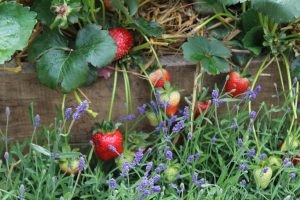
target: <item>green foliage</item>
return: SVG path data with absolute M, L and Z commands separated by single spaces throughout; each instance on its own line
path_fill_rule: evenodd
M 253 28 L 249 31 L 248 31 L 243 39 L 243 43 L 245 48 L 249 49 L 251 51 L 256 55 L 259 55 L 261 52 L 263 44 L 264 38 L 263 39 L 264 32 L 262 27 L 260 26 L 258 26 Z
M 299 11 L 300 5 L 300 1 L 298 0 L 251 0 L 251 2 L 254 8 L 275 21 L 275 22 L 280 23 L 286 22 L 290 22 L 300 17 L 300 9 Z
M 142 18 L 139 18 L 134 20 L 135 25 L 145 34 L 148 36 L 158 37 L 164 33 L 164 31 L 161 27 L 159 23 L 155 22 L 148 22 Z
M 35 20 L 36 14 L 30 11 L 28 7 L 24 7 L 20 4 L 13 2 L 4 2 L 0 4 L 0 60 L 0 64 L 2 64 L 6 61 L 11 59 L 11 57 L 15 52 L 17 50 L 21 50 L 27 46 L 27 42 L 36 23 L 36 18 Z
M 30 49 L 29 53 L 30 59 L 37 59 L 37 71 L 39 80 L 50 88 L 57 89 L 60 83 L 63 92 L 67 93 L 83 85 L 87 81 L 89 73 L 89 63 L 95 67 L 103 67 L 111 63 L 115 56 L 117 47 L 113 39 L 106 30 L 101 30 L 99 26 L 95 25 L 90 25 L 79 31 L 76 40 L 74 49 L 71 49 L 63 45 L 67 45 L 67 41 L 57 32 L 47 32 L 41 35 L 33 44 Z
M 239 3 L 242 3 L 247 1 L 249 0 L 219 0 L 222 4 L 227 5 L 231 5 Z
M 230 50 L 226 47 L 220 42 L 216 40 L 210 40 L 204 37 L 196 36 L 195 37 L 189 38 L 187 42 L 182 45 L 182 46 L 184 53 L 184 58 L 191 62 L 196 63 L 201 63 L 203 70 L 209 74 L 215 75 L 220 73 L 227 72 L 230 70 L 230 64 L 225 60 L 231 56 Z
M 300 57 L 298 56 L 293 62 L 291 66 L 291 72 L 293 77 L 297 78 L 298 82 L 300 79 Z

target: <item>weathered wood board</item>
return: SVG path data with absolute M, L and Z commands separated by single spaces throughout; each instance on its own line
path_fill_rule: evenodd
M 62 94 L 56 91 L 50 89 L 45 86 L 40 84 L 31 65 L 24 63 L 22 73 L 6 73 L 0 72 L 0 110 L 2 114 L 0 118 L 0 127 L 5 129 L 5 120 L 4 111 L 6 106 L 11 107 L 11 116 L 9 130 L 9 137 L 14 140 L 21 140 L 27 137 L 31 136 L 33 128 L 28 116 L 28 107 L 31 102 L 36 102 L 35 113 L 41 115 L 41 124 L 46 125 L 52 122 L 57 113 L 55 107 L 60 105 L 62 98 Z M 100 121 L 107 118 L 113 85 L 113 77 L 107 80 L 101 79 L 91 86 L 81 89 L 88 96 L 92 103 L 91 108 L 100 113 L 96 120 L 87 114 L 83 115 L 81 119 L 77 121 L 73 129 L 71 142 L 76 143 L 87 142 L 90 137 L 90 132 L 95 122 Z M 162 57 L 162 64 L 167 65 L 168 67 L 173 84 L 180 88 L 184 89 L 183 96 L 191 95 L 193 88 L 193 82 L 195 70 L 195 66 L 175 56 Z M 259 95 L 254 107 L 258 107 L 260 102 L 265 101 L 268 105 L 281 103 L 270 95 L 277 93 L 273 83 L 276 83 L 279 91 L 281 90 L 279 78 L 276 65 L 274 64 L 270 66 L 259 79 L 258 84 L 262 84 L 262 91 Z M 132 92 L 133 108 L 149 101 L 150 95 L 150 89 L 147 81 L 140 79 L 133 75 L 129 75 Z M 119 77 L 113 116 L 114 119 L 118 120 L 120 115 L 124 115 L 125 111 L 125 98 L 124 83 L 121 73 Z M 213 77 L 205 75 L 204 85 L 212 88 L 216 82 L 222 88 L 226 78 L 226 73 L 218 76 Z M 259 60 L 254 60 L 249 68 L 251 75 L 256 73 L 261 63 Z M 71 93 L 68 97 L 68 106 L 76 106 L 77 104 Z

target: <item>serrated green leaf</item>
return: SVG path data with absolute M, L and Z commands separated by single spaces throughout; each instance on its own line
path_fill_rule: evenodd
M 244 47 L 248 49 L 256 55 L 259 55 L 262 49 L 262 44 L 264 39 L 263 38 L 264 32 L 262 27 L 260 26 L 258 26 L 251 29 L 251 30 L 246 33 L 244 39 L 243 37 L 243 41 Z
M 37 37 L 31 45 L 29 49 L 28 56 L 29 60 L 32 62 L 44 53 L 51 48 L 67 48 L 68 42 L 64 36 L 60 34 L 57 30 L 52 30 L 46 29 L 42 34 Z
M 297 78 L 298 82 L 300 79 L 300 57 L 297 57 L 293 62 L 291 66 L 291 72 L 293 77 Z
M 37 14 L 37 19 L 43 24 L 50 26 L 54 20 L 56 16 L 55 15 L 51 10 L 51 7 L 52 1 L 46 0 L 36 0 L 33 2 L 32 9 L 32 10 L 36 12 Z
M 185 59 L 195 63 L 201 63 L 202 67 L 203 70 L 210 74 L 215 75 L 223 72 L 227 72 L 231 69 L 229 64 L 225 59 L 225 58 L 229 58 L 231 55 L 230 50 L 226 47 L 220 42 L 216 40 L 209 40 L 204 37 L 196 36 L 192 38 L 189 38 L 187 42 L 183 44 L 182 48 L 183 48 L 184 55 Z
M 138 1 L 136 0 L 126 0 L 126 5 L 128 6 L 129 10 L 131 16 L 135 15 L 138 10 Z
M 108 31 L 104 30 L 101 30 L 100 26 L 94 25 L 90 25 L 84 29 L 80 30 L 77 36 L 76 43 L 76 48 L 80 53 L 80 54 L 84 55 L 89 63 L 96 67 L 103 67 L 111 63 L 113 60 L 115 56 L 117 49 L 117 47 L 113 38 L 109 35 Z
M 227 5 L 232 5 L 245 2 L 248 0 L 219 0 L 222 4 Z
M 300 1 L 298 0 L 251 0 L 253 7 L 257 10 L 261 12 L 265 15 L 269 17 L 278 23 L 289 22 L 294 20 L 300 17 Z
M 194 0 L 194 5 L 195 9 L 199 14 L 204 15 L 211 14 L 217 12 L 221 12 L 223 11 L 222 4 L 219 2 L 215 0 Z
M 37 62 L 37 71 L 39 80 L 44 84 L 53 89 L 57 89 L 58 84 L 61 84 L 62 90 L 65 93 L 69 92 L 79 87 L 84 84 L 87 79 L 88 75 L 88 71 L 89 69 L 85 57 L 81 54 L 77 53 L 76 51 L 70 52 L 65 52 L 64 50 L 52 48 L 45 53 Z
M 2 64 L 6 61 L 10 59 L 13 54 L 16 50 L 21 50 L 27 46 L 28 40 L 30 36 L 36 22 L 36 13 L 30 11 L 28 7 L 24 7 L 20 4 L 13 2 L 5 2 L 0 4 L 0 64 Z
M 143 19 L 144 18 L 139 18 L 135 20 L 134 19 L 135 24 L 142 32 L 148 36 L 157 37 L 163 34 L 164 32 L 164 31 L 161 27 L 159 23 L 155 22 L 149 22 Z
M 258 13 L 257 11 L 253 9 L 250 9 L 241 15 L 241 21 L 240 19 L 241 25 L 241 27 L 244 32 L 245 33 L 249 31 L 254 27 L 260 26 L 260 22 Z

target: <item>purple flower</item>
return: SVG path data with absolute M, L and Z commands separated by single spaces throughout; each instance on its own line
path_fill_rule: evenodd
M 193 161 L 194 159 L 194 155 L 189 155 L 187 159 L 187 163 L 189 163 Z
M 175 115 L 171 117 L 168 121 L 168 127 L 171 127 L 172 126 L 175 121 L 176 123 L 177 117 L 178 119 L 177 115 Z
M 65 111 L 65 115 L 64 115 L 66 120 L 67 120 L 71 117 L 72 113 L 72 108 L 67 108 Z
M 187 106 L 185 106 L 183 114 L 183 120 L 187 120 L 189 117 L 189 107 Z
M 169 161 L 171 161 L 173 156 L 172 152 L 168 150 L 166 153 L 166 159 Z
M 283 165 L 286 167 L 288 167 L 291 163 L 289 158 L 285 158 L 283 162 Z
M 40 124 L 40 116 L 37 114 L 34 118 L 34 128 L 37 128 Z
M 198 173 L 194 173 L 192 179 L 193 183 L 195 183 L 196 184 L 198 180 Z
M 152 109 L 155 114 L 159 113 L 158 112 L 158 108 L 156 103 L 152 100 L 151 99 L 150 104 Z
M 165 139 L 166 142 L 171 142 L 170 137 L 168 136 L 166 136 Z
M 238 124 L 236 120 L 235 119 L 233 123 L 232 121 L 231 128 L 233 129 L 237 129 L 238 128 Z
M 217 142 L 217 139 L 214 135 L 211 140 L 213 144 L 214 143 Z
M 141 105 L 143 106 L 138 107 L 138 112 L 141 114 L 139 115 L 144 115 L 147 105 L 145 104 Z
M 177 189 L 177 185 L 176 185 L 172 183 L 170 183 L 169 186 L 170 187 L 174 189 Z
M 248 129 L 249 133 L 253 133 L 251 132 L 253 131 L 251 127 Z
M 199 159 L 200 157 L 200 152 L 197 152 L 195 156 L 196 159 Z
M 187 136 L 188 140 L 191 140 L 192 138 L 192 133 L 190 131 Z
M 22 183 L 19 188 L 19 194 L 18 198 L 19 200 L 23 200 L 24 199 L 25 187 Z
M 148 176 L 149 173 L 153 166 L 153 162 L 148 162 L 146 166 L 146 171 L 144 175 L 144 176 Z
M 251 158 L 255 155 L 256 152 L 255 149 L 251 149 L 247 155 L 250 159 Z
M 135 164 L 139 164 L 143 158 L 143 149 L 139 148 L 138 152 L 135 154 L 134 158 L 134 162 Z
M 118 153 L 116 149 L 113 145 L 109 144 L 108 146 L 109 150 L 115 153 Z
M 250 114 L 250 119 L 254 120 L 253 119 L 255 118 L 256 114 L 256 112 L 255 111 L 251 111 Z
M 155 130 L 158 131 L 162 130 L 165 126 L 165 122 L 163 121 L 164 122 L 160 122 L 160 123 L 156 128 Z
M 247 170 L 248 168 L 248 164 L 246 163 L 242 163 L 240 166 L 240 171 L 242 171 L 242 172 Z
M 123 164 L 122 169 L 122 170 L 120 174 L 121 177 L 124 177 L 128 175 L 130 165 L 128 161 L 127 161 Z
M 179 121 L 173 128 L 172 131 L 173 133 L 177 133 L 181 131 L 184 127 L 184 121 L 183 120 Z
M 151 191 L 152 189 L 152 194 L 157 193 L 159 193 L 161 191 L 161 187 L 159 186 L 152 186 Z
M 263 152 L 260 156 L 260 158 L 259 158 L 261 161 L 265 159 L 266 158 L 266 154 L 264 153 Z
M 159 166 L 154 170 L 156 174 L 157 172 L 157 174 L 160 173 L 162 171 L 166 170 L 168 167 L 167 166 L 163 164 L 159 164 Z
M 263 169 L 263 173 L 267 173 L 269 169 L 268 167 L 264 167 Z
M 241 138 L 238 138 L 238 144 L 241 148 L 243 146 L 243 142 Z
M 219 92 L 217 90 L 213 90 L 212 93 L 212 99 L 217 99 L 219 95 Z
M 79 119 L 82 113 L 86 110 L 88 105 L 88 101 L 86 100 L 85 100 L 76 108 L 76 112 L 72 115 L 74 116 L 72 116 L 74 120 L 75 120 Z
M 55 159 L 59 159 L 60 155 L 57 153 L 50 153 L 51 158 Z
M 82 156 L 80 156 L 78 163 L 78 168 L 79 172 L 82 172 L 84 170 L 85 164 L 86 162 L 84 157 Z
M 240 183 L 243 187 L 245 187 L 247 183 L 245 179 L 242 179 Z
M 147 153 L 150 154 L 151 154 L 153 150 L 150 146 L 147 150 Z
M 159 181 L 161 177 L 160 175 L 156 175 L 153 179 L 154 184 L 155 183 Z
M 290 172 L 290 177 L 293 178 L 297 177 L 296 176 L 296 175 L 293 171 L 291 174 Z
M 4 154 L 4 158 L 7 162 L 9 158 L 9 153 L 7 152 L 5 152 Z
M 9 117 L 11 113 L 10 108 L 7 106 L 5 110 L 5 113 L 6 117 Z
M 117 186 L 116 180 L 114 178 L 110 178 L 112 179 L 109 179 L 108 184 L 109 182 L 109 186 L 111 190 L 114 190 Z
M 126 121 L 131 121 L 135 119 L 137 117 L 133 114 L 130 114 L 126 116 Z

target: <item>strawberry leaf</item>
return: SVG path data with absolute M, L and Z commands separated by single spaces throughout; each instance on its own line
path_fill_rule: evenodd
M 209 74 L 215 75 L 220 73 L 227 72 L 230 70 L 230 64 L 225 60 L 231 56 L 230 50 L 226 47 L 220 42 L 216 40 L 210 40 L 204 37 L 196 36 L 192 38 L 189 38 L 187 42 L 183 44 L 184 57 L 189 61 L 195 63 L 200 63 L 202 67 L 202 69 L 208 73 Z
M 256 55 L 259 55 L 262 49 L 263 45 L 264 37 L 263 39 L 264 32 L 262 27 L 260 26 L 258 26 L 253 28 L 249 31 L 248 31 L 243 39 L 243 41 L 244 47 L 248 49 Z
M 234 5 L 234 4 L 246 2 L 248 0 L 219 0 L 222 4 L 227 5 Z
M 34 40 L 29 49 L 28 56 L 29 60 L 32 62 L 45 53 L 45 51 L 49 50 L 51 48 L 67 48 L 68 43 L 66 39 L 60 34 L 58 30 L 53 31 L 46 29 L 45 31 Z
M 88 69 L 89 71 L 88 65 L 85 59 L 85 56 L 75 51 L 65 52 L 64 50 L 52 48 L 45 53 L 37 62 L 37 71 L 39 80 L 44 84 L 53 89 L 57 89 L 58 84 L 61 84 L 62 90 L 65 93 L 69 92 L 79 87 L 84 84 L 87 79 L 88 75 Z
M 290 22 L 300 17 L 300 9 L 299 11 L 300 5 L 300 1 L 298 0 L 251 0 L 252 4 L 254 8 L 255 9 L 261 12 L 272 19 L 277 23 Z
M 138 29 L 148 36 L 157 37 L 163 34 L 164 32 L 164 31 L 161 27 L 159 23 L 155 22 L 149 22 L 143 19 L 143 18 L 139 18 L 135 20 L 134 21 L 135 25 L 139 28 Z
M 293 62 L 291 66 L 291 72 L 293 77 L 297 78 L 298 82 L 300 79 L 300 56 L 296 58 Z
M 28 7 L 24 7 L 20 4 L 13 2 L 5 2 L 0 4 L 0 64 L 2 64 L 6 61 L 9 60 L 16 50 L 21 50 L 27 46 L 28 40 L 30 36 L 36 22 L 36 13 L 30 11 Z
M 77 36 L 76 43 L 76 47 L 77 51 L 80 51 L 80 54 L 84 55 L 89 63 L 96 67 L 103 67 L 111 63 L 115 56 L 117 49 L 117 47 L 113 38 L 109 35 L 108 31 L 104 30 L 101 30 L 100 26 L 94 25 L 90 25 L 84 29 L 80 30 Z
M 55 15 L 54 12 L 51 12 L 51 6 L 52 2 L 48 0 L 37 0 L 39 1 L 34 1 L 32 7 L 31 7 L 33 11 L 35 11 L 37 14 L 37 19 L 43 24 L 50 26 L 54 20 L 55 19 Z

